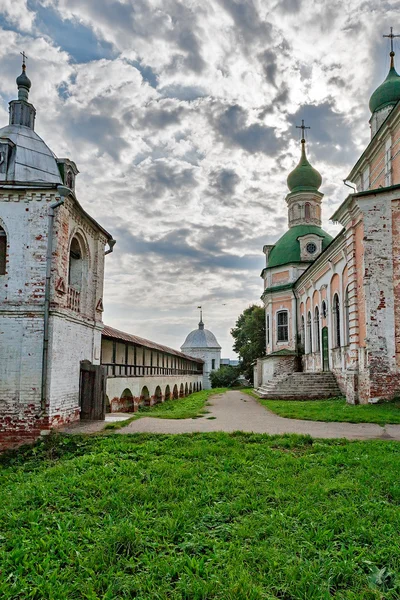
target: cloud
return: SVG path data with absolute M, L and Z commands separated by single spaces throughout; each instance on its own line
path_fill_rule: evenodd
M 215 121 L 215 128 L 224 140 L 226 145 L 236 145 L 250 153 L 262 152 L 266 154 L 272 155 L 278 151 L 282 146 L 282 142 L 276 135 L 276 130 L 272 127 L 258 123 L 248 124 L 248 114 L 240 105 L 233 105 L 228 108 L 218 115 Z
M 240 181 L 240 178 L 236 172 L 232 169 L 225 168 L 218 171 L 212 171 L 210 174 L 210 185 L 215 191 L 218 195 L 227 196 L 227 195 L 232 196 L 235 192 L 236 187 Z
M 229 330 L 245 307 L 258 300 L 263 288 L 259 273 L 264 263 L 263 244 L 275 242 L 287 229 L 286 177 L 299 160 L 298 124 L 303 117 L 310 126 L 307 151 L 311 162 L 322 174 L 324 228 L 335 231 L 327 219 L 347 194 L 341 183 L 369 140 L 368 96 L 387 74 L 388 58 L 382 34 L 396 17 L 395 3 L 357 0 L 346 6 L 339 0 L 327 4 L 306 0 L 216 0 L 22 0 L 0 1 L 0 115 L 1 125 L 8 122 L 8 101 L 16 96 L 15 77 L 20 73 L 22 48 L 28 55 L 28 74 L 32 81 L 30 99 L 37 109 L 36 130 L 58 156 L 68 156 L 78 164 L 77 195 L 84 208 L 118 239 L 114 253 L 106 257 L 105 320 L 112 325 L 176 347 L 197 324 L 197 304 L 203 303 L 207 326 L 214 331 L 227 356 L 232 354 Z

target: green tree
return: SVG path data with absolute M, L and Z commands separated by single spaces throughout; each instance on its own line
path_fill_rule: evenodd
M 252 305 L 244 310 L 237 320 L 235 327 L 230 331 L 235 341 L 233 347 L 239 356 L 240 363 L 239 365 L 240 371 L 247 379 L 253 383 L 253 364 L 256 359 L 266 355 L 266 338 L 265 309 L 257 305 Z
M 236 381 L 239 375 L 239 371 L 238 367 L 233 366 L 229 365 L 224 365 L 226 366 L 222 366 L 217 370 L 211 371 L 210 375 L 210 379 L 212 388 L 229 387 Z

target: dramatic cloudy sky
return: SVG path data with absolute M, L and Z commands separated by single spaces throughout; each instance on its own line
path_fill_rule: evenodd
M 110 325 L 178 348 L 198 320 L 197 305 L 203 304 L 206 325 L 223 345 L 223 356 L 233 356 L 229 331 L 244 308 L 258 300 L 262 291 L 263 244 L 275 242 L 286 228 L 286 177 L 299 157 L 298 131 L 294 127 L 303 117 L 312 128 L 309 137 L 309 157 L 323 175 L 324 225 L 331 233 L 339 230 L 328 219 L 349 190 L 341 183 L 369 139 L 368 98 L 388 70 L 388 43 L 381 35 L 399 23 L 399 2 L 380 0 L 17 0 L 0 0 L 0 124 L 8 122 L 7 102 L 15 96 L 15 77 L 20 71 L 20 50 L 28 53 L 28 72 L 33 84 L 30 98 L 37 108 L 36 130 L 58 156 L 74 159 L 80 171 L 76 186 L 80 202 L 117 240 L 114 253 L 106 257 L 105 320 Z

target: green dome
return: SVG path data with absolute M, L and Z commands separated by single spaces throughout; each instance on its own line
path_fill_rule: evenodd
M 391 67 L 387 76 L 383 83 L 374 91 L 370 99 L 369 104 L 370 111 L 373 113 L 378 110 L 388 105 L 397 103 L 400 99 L 400 77 L 396 70 L 392 61 Z
M 322 180 L 320 173 L 311 166 L 306 156 L 305 149 L 305 139 L 301 140 L 302 145 L 301 158 L 299 163 L 293 171 L 288 175 L 287 182 L 290 192 L 311 191 L 316 191 L 321 186 Z
M 313 225 L 296 225 L 288 230 L 277 242 L 269 254 L 268 263 L 268 268 L 291 263 L 302 262 L 300 252 L 300 243 L 298 238 L 309 234 L 314 234 L 323 238 L 322 241 L 322 251 L 329 245 L 333 238 L 320 227 Z

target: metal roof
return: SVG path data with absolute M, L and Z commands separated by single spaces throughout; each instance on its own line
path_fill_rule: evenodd
M 6 173 L 0 168 L 0 181 L 31 183 L 36 182 L 53 184 L 58 185 L 63 183 L 61 177 L 58 167 L 55 155 L 35 131 L 29 127 L 17 124 L 11 124 L 0 129 L 0 141 L 7 139 L 11 140 L 15 146 L 11 154 Z
M 209 348 L 220 349 L 221 347 L 218 343 L 214 334 L 210 331 L 206 329 L 199 328 L 190 332 L 186 338 L 185 342 L 182 344 L 181 349 L 188 349 Z
M 183 353 L 166 346 L 158 344 L 149 340 L 130 334 L 121 331 L 105 325 L 101 335 L 110 339 L 119 340 L 132 343 L 138 345 L 151 349 L 157 350 L 196 362 L 201 363 L 205 362 L 203 360 L 189 356 Z

